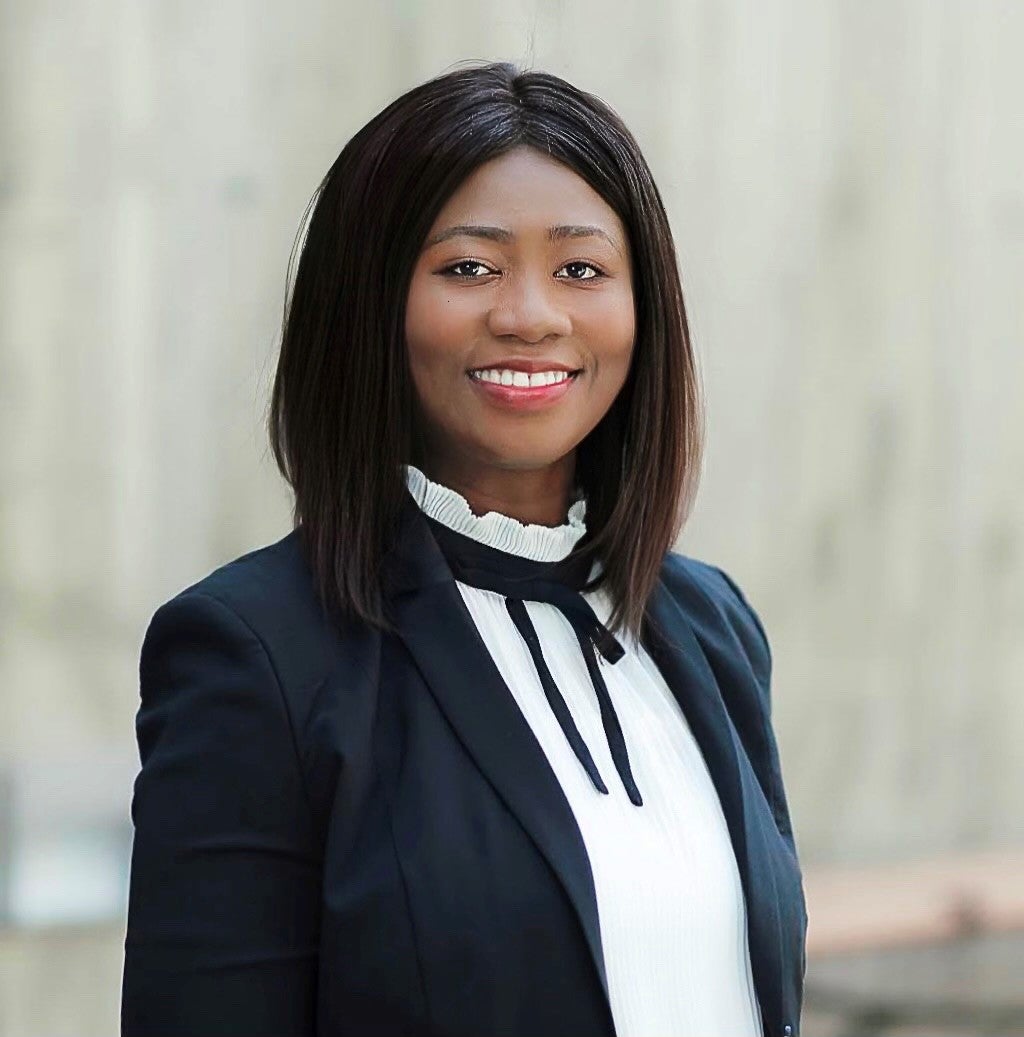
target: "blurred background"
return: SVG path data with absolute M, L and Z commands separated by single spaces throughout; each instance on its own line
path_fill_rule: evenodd
M 620 112 L 642 145 L 671 215 L 708 402 L 708 445 L 700 498 L 678 550 L 719 563 L 743 586 L 772 639 L 774 715 L 811 913 L 804 1035 L 1024 1033 L 1024 86 L 1024 5 L 1017 0 L 665 0 L 640 4 L 540 0 L 493 5 L 395 0 L 381 4 L 4 0 L 0 7 L 0 1037 L 107 1037 L 116 1033 L 130 847 L 139 646 L 156 606 L 225 561 L 288 532 L 290 499 L 270 460 L 262 423 L 276 355 L 288 255 L 310 195 L 348 137 L 399 93 L 465 59 L 504 59 L 551 71 L 601 96 Z

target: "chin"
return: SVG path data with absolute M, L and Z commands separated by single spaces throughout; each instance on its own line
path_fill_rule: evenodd
M 535 450 L 524 449 L 521 444 L 517 447 L 503 450 L 492 448 L 486 451 L 485 455 L 492 465 L 512 470 L 535 470 L 548 468 L 564 460 L 566 454 L 572 453 L 572 447 L 562 451 L 552 451 L 549 443 Z

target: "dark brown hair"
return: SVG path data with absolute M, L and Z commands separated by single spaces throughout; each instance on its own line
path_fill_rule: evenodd
M 406 492 L 402 464 L 415 462 L 416 409 L 404 342 L 405 304 L 414 264 L 439 210 L 468 175 L 485 162 L 520 146 L 533 147 L 563 163 L 587 182 L 619 216 L 628 232 L 633 264 L 636 338 L 629 377 L 607 414 L 577 448 L 576 483 L 587 499 L 587 535 L 576 550 L 602 560 L 603 571 L 592 587 L 605 586 L 614 604 L 609 627 L 639 633 L 648 596 L 693 504 L 703 444 L 703 409 L 671 231 L 659 192 L 637 143 L 616 113 L 600 99 L 551 74 L 504 63 L 472 64 L 432 79 L 397 98 L 354 135 L 331 166 L 307 208 L 304 245 L 298 236 L 291 257 L 280 353 L 267 422 L 277 467 L 295 492 L 294 512 L 322 603 L 331 611 L 391 630 L 379 584 L 380 563 L 392 543 Z

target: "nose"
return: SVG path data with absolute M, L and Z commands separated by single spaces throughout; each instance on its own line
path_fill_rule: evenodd
M 550 275 L 542 274 L 520 273 L 508 278 L 494 297 L 494 303 L 488 315 L 488 329 L 494 337 L 511 336 L 529 343 L 540 343 L 551 335 L 564 336 L 571 334 L 572 324 L 566 308 L 557 297 L 561 286 L 550 282 Z

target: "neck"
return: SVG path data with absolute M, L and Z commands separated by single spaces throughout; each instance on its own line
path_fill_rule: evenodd
M 514 468 L 469 464 L 455 458 L 432 457 L 417 464 L 429 479 L 453 489 L 467 500 L 473 513 L 478 516 L 494 511 L 512 517 L 522 523 L 556 527 L 565 523 L 568 510 L 573 501 L 574 453 L 551 464 L 537 468 Z

